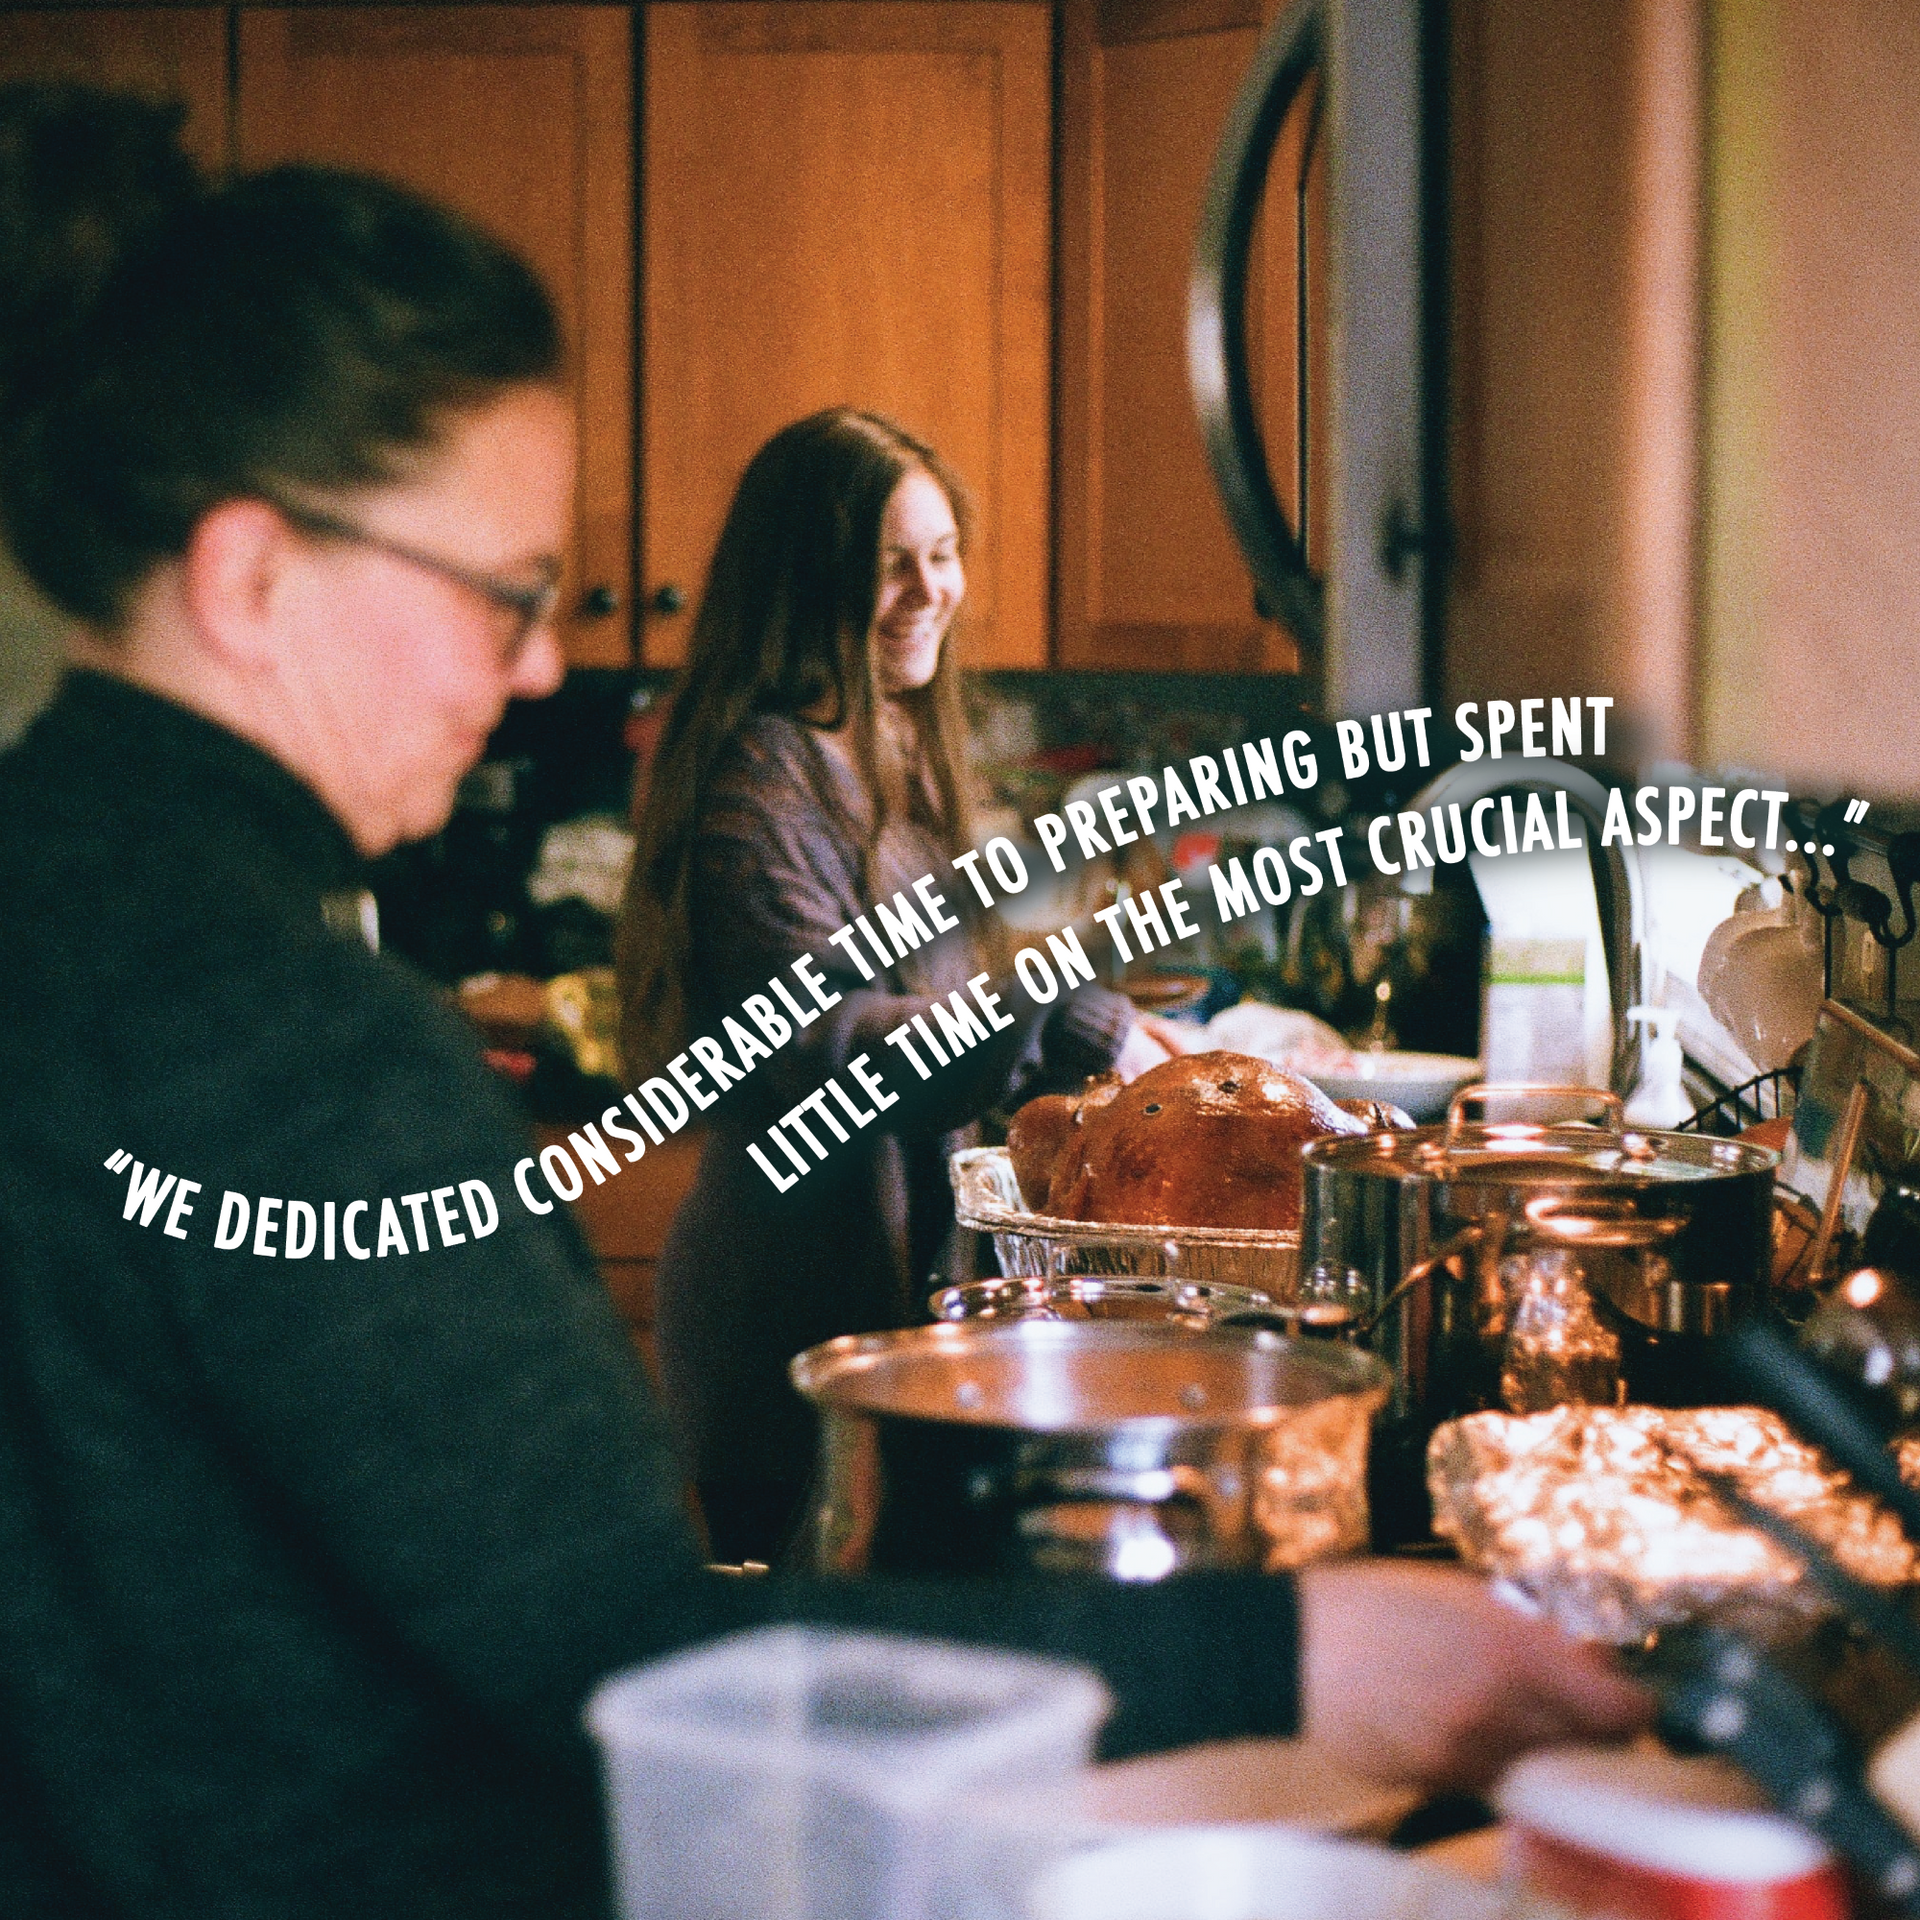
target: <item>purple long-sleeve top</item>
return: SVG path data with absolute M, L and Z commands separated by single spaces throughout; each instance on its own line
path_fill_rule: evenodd
M 666 1399 L 697 1474 L 704 1479 L 792 1482 L 804 1478 L 813 1451 L 813 1419 L 786 1379 L 791 1356 L 834 1335 L 903 1326 L 924 1318 L 927 1292 L 945 1281 L 953 1221 L 946 1160 L 983 1112 L 1110 1066 L 1133 1020 L 1124 998 L 1089 986 L 1042 1006 L 1011 976 L 993 982 L 1011 1024 L 922 1081 L 885 1035 L 983 970 L 982 949 L 966 927 L 908 955 L 869 983 L 831 935 L 872 905 L 930 873 L 953 911 L 971 891 L 931 833 L 913 822 L 889 822 L 863 864 L 872 806 L 855 775 L 804 722 L 764 715 L 749 723 L 720 764 L 699 819 L 689 899 L 694 951 L 688 990 L 690 1031 L 707 1032 L 802 955 L 811 955 L 839 1000 L 709 1111 L 710 1134 L 694 1186 L 673 1225 L 658 1275 L 657 1328 Z M 788 1191 L 779 1191 L 746 1150 L 773 1123 L 825 1081 L 864 1053 L 900 1100 Z

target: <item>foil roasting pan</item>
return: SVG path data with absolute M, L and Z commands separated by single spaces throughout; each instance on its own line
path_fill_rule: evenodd
M 1004 1147 L 966 1148 L 952 1155 L 949 1169 L 960 1227 L 992 1235 L 1001 1272 L 1009 1278 L 1050 1278 L 1080 1274 L 1119 1279 L 1163 1277 L 1209 1286 L 1245 1288 L 1285 1303 L 1296 1297 L 1300 1239 L 1298 1232 L 1247 1228 L 1217 1228 L 1082 1221 L 1034 1213 L 1023 1204 L 1009 1154 Z
M 1916 1578 L 1916 1552 L 1891 1513 L 1761 1408 L 1565 1407 L 1525 1417 L 1481 1412 L 1443 1424 L 1431 1437 L 1427 1459 L 1436 1533 L 1452 1541 L 1469 1564 L 1515 1586 L 1576 1637 L 1631 1645 L 1666 1627 L 1707 1619 L 1765 1644 L 1792 1639 L 1833 1609 L 1793 1555 L 1735 1515 L 1698 1472 L 1727 1476 L 1746 1498 L 1789 1519 L 1856 1578 L 1878 1589 L 1900 1588 Z

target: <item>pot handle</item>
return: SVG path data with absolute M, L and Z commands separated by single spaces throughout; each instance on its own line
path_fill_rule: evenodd
M 1465 1110 L 1469 1103 L 1498 1096 L 1555 1097 L 1600 1104 L 1607 1110 L 1614 1132 L 1625 1131 L 1624 1103 L 1620 1095 L 1606 1089 L 1560 1084 L 1504 1083 L 1472 1083 L 1455 1094 L 1448 1107 L 1444 1150 L 1450 1151 L 1465 1121 Z
M 1401 1279 L 1373 1310 L 1355 1324 L 1354 1337 L 1364 1343 L 1371 1336 L 1388 1314 L 1416 1289 L 1426 1285 L 1439 1270 L 1455 1256 L 1479 1244 L 1489 1230 L 1485 1221 L 1475 1221 L 1464 1226 L 1440 1247 L 1410 1267 Z M 1503 1223 L 1498 1231 L 1505 1232 Z
M 1097 1466 L 1021 1469 L 1011 1477 L 1009 1492 L 1022 1505 L 1054 1505 L 1074 1503 L 1116 1503 L 1145 1506 L 1163 1506 L 1181 1503 L 1206 1505 L 1212 1488 L 1206 1472 L 1189 1465 L 1173 1465 L 1131 1470 Z

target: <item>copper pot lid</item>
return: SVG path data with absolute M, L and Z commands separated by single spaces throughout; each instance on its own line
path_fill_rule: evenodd
M 1771 1174 L 1780 1159 L 1775 1149 L 1693 1133 L 1630 1128 L 1617 1095 L 1593 1088 L 1472 1086 L 1455 1096 L 1444 1124 L 1400 1132 L 1322 1137 L 1302 1149 L 1306 1166 L 1354 1174 L 1458 1182 L 1484 1181 L 1504 1185 L 1644 1186 L 1724 1180 Z M 1467 1121 L 1464 1110 L 1473 1100 L 1522 1096 L 1582 1099 L 1607 1110 L 1604 1123 L 1523 1120 Z
M 1211 1427 L 1262 1425 L 1286 1419 L 1291 1410 L 1344 1394 L 1384 1395 L 1389 1375 L 1380 1361 L 1354 1348 L 1325 1341 L 1296 1342 L 1264 1329 L 1190 1331 L 1144 1322 L 1100 1323 L 1029 1320 L 962 1322 L 835 1339 L 797 1356 L 790 1369 L 798 1390 L 826 1409 L 1029 1431 L 1072 1432 L 1145 1422 Z

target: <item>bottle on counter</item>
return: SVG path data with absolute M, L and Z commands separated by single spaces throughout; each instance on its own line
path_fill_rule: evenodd
M 1628 1009 L 1628 1021 L 1648 1028 L 1650 1037 L 1643 1048 L 1641 1080 L 1624 1108 L 1624 1119 L 1636 1128 L 1675 1129 L 1691 1118 L 1693 1107 L 1683 1085 L 1684 1056 L 1678 1033 L 1680 1014 L 1677 1008 L 1638 1006 Z
M 1493 1083 L 1607 1086 L 1611 1072 L 1612 1019 L 1603 940 L 1585 853 L 1535 854 L 1524 860 L 1471 855 L 1470 862 L 1488 921 L 1482 989 L 1482 1058 L 1484 1078 Z

